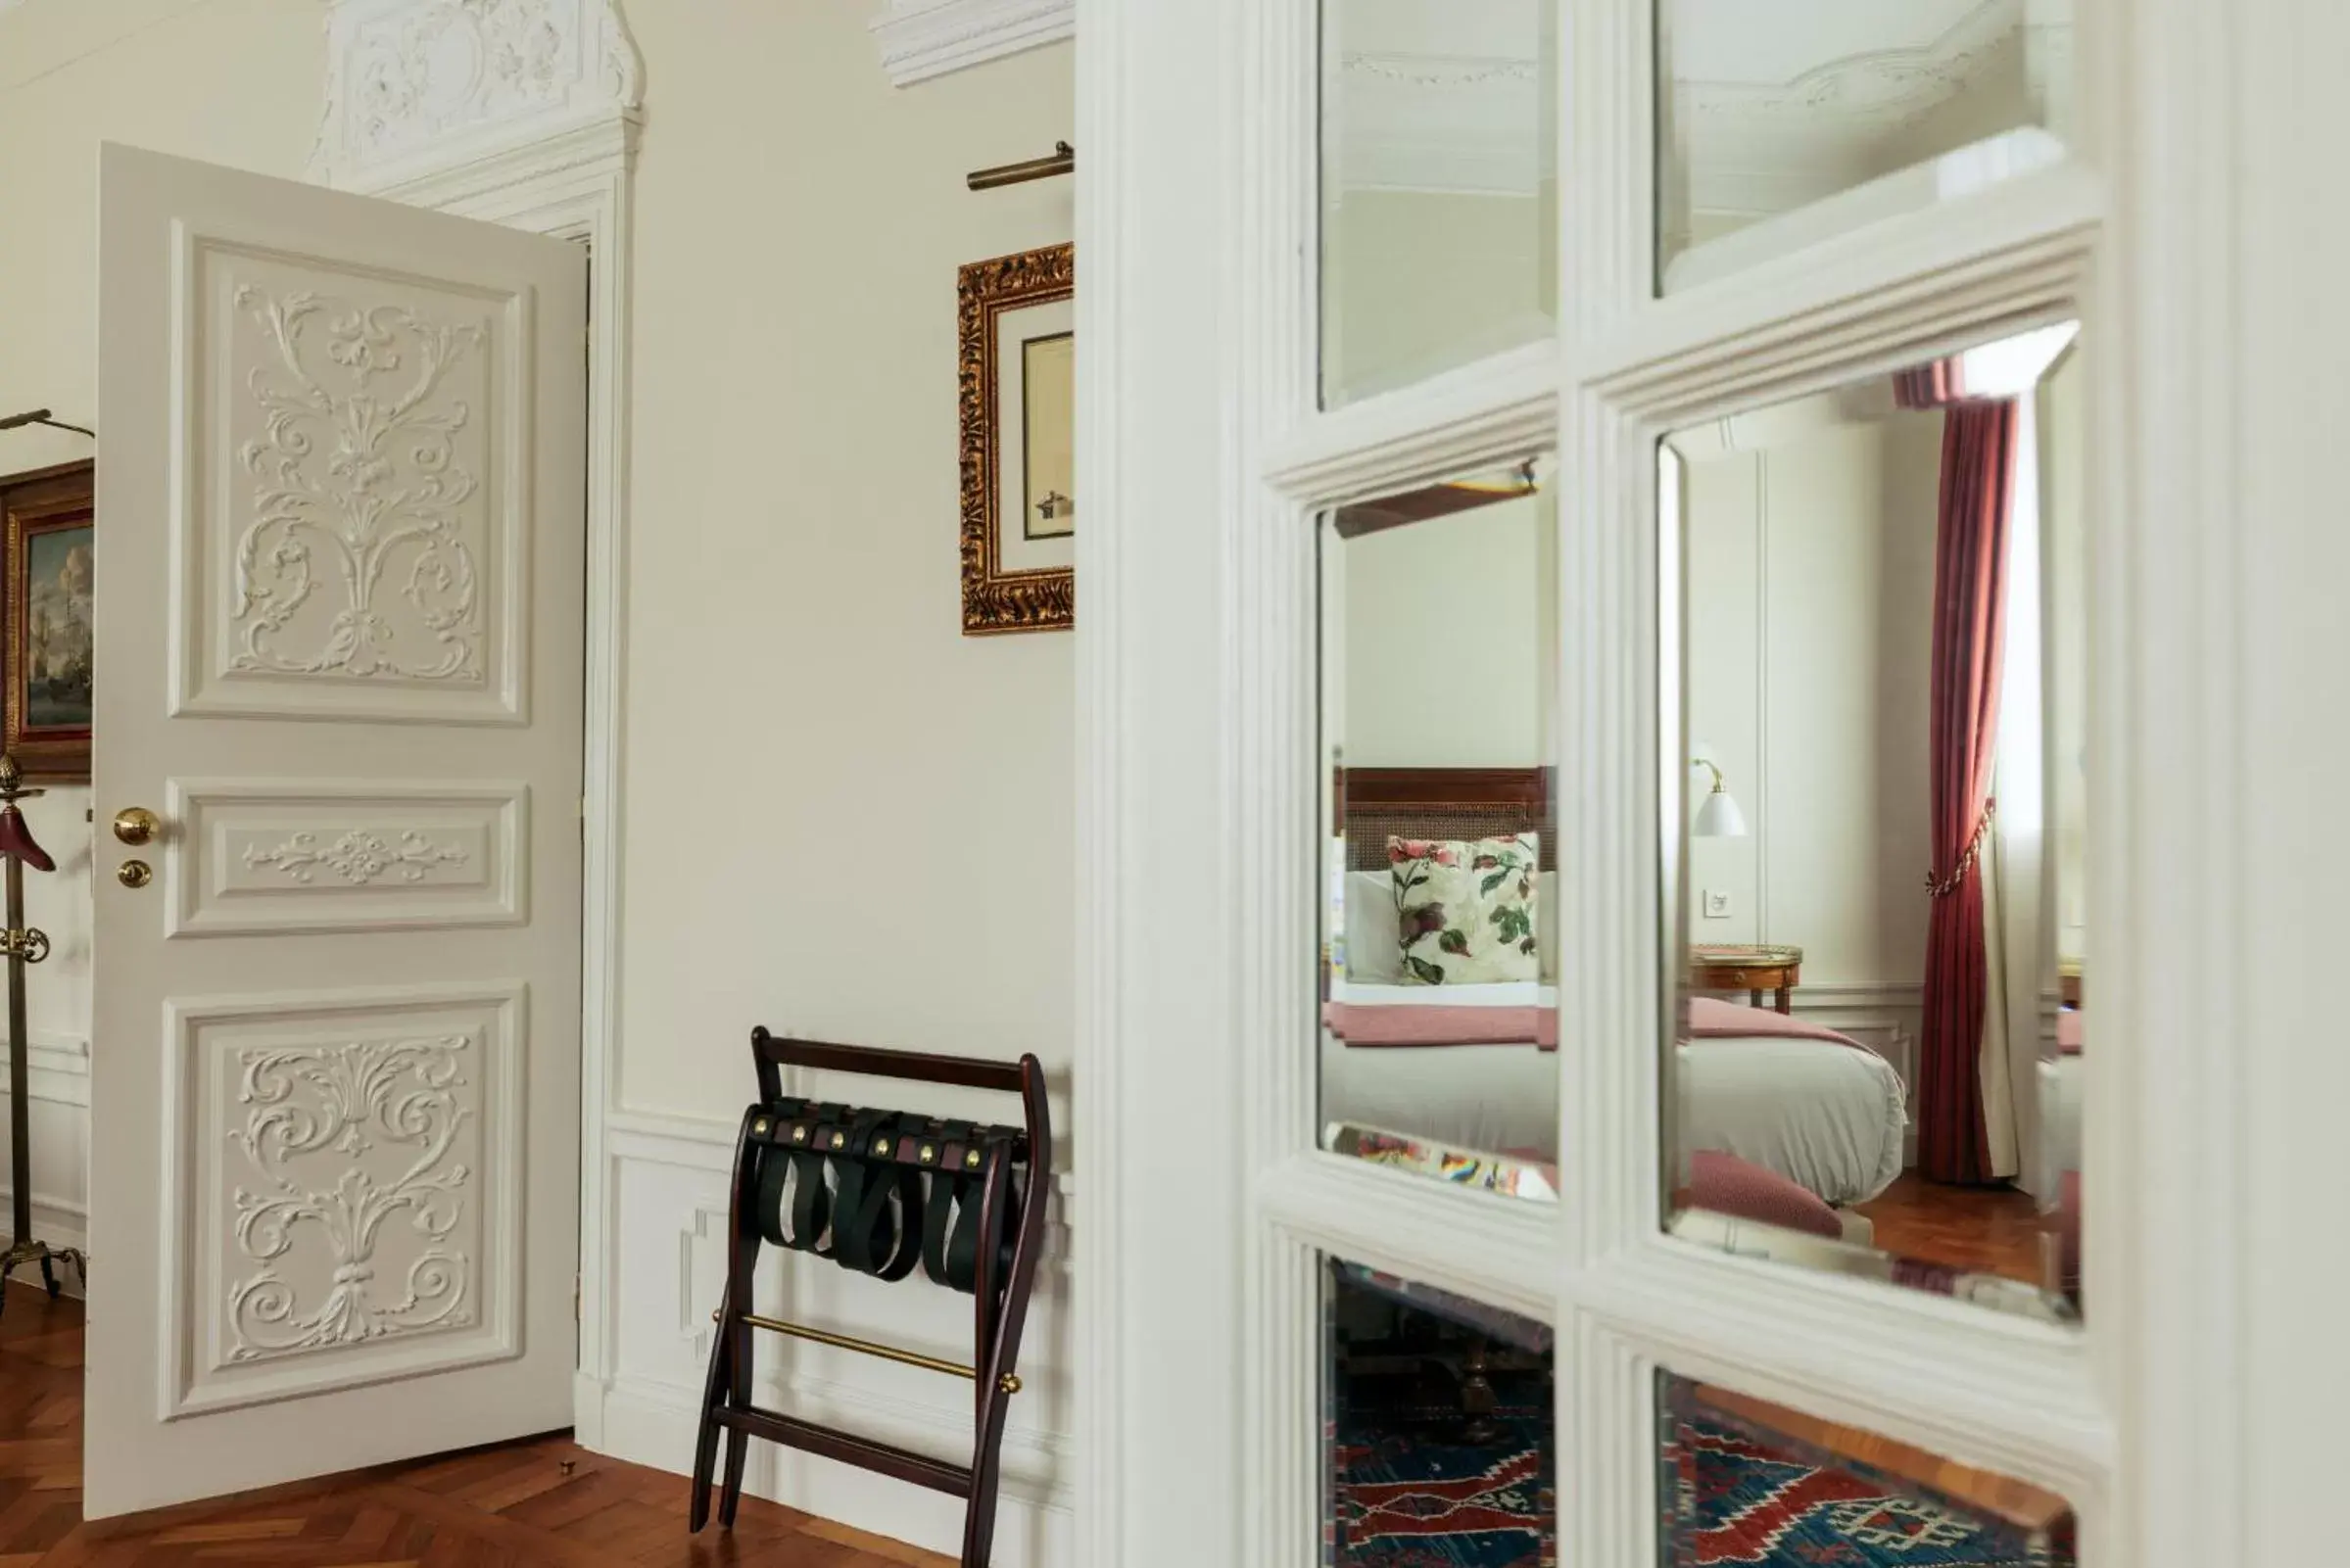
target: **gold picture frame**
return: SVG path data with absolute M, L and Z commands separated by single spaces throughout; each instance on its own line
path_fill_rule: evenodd
M 1074 246 L 1062 244 L 962 265 L 958 274 L 958 373 L 960 427 L 962 631 L 972 636 L 1070 629 L 1074 623 Z
M 4 534 L 4 601 L 0 601 L 0 707 L 6 724 L 0 744 L 29 777 L 73 783 L 88 781 L 93 729 L 92 549 L 95 523 L 94 463 L 86 459 L 0 480 L 0 534 Z

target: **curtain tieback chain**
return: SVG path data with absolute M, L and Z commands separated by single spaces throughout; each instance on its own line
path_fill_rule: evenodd
M 1995 814 L 1995 797 L 1987 800 L 1975 831 L 1956 866 L 1947 878 L 1938 878 L 1930 869 L 1924 879 L 1930 898 L 1942 898 L 1955 892 L 1975 866 Z

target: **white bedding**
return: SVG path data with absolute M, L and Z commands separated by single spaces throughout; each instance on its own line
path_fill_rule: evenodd
M 1683 1148 L 1721 1150 L 1781 1173 L 1836 1206 L 1864 1202 L 1883 1191 L 1901 1171 L 1906 1108 L 1900 1079 L 1889 1063 L 1868 1052 L 1829 1042 L 1770 1037 L 1699 1039 L 1680 1046 Z M 1526 1045 L 1350 1048 L 1322 1030 L 1321 1117 L 1415 1134 L 1461 1149 L 1491 1152 L 1531 1149 L 1556 1159 L 1559 1058 Z M 1435 1000 L 1426 988 L 1409 987 L 1408 1000 L 1423 1004 Z
M 1894 1068 L 1874 1053 L 1832 1042 L 1777 1037 L 1716 1037 L 1691 1040 L 1680 1047 L 1681 1145 L 1686 1150 L 1719 1150 L 1782 1174 L 1836 1207 L 1865 1202 L 1881 1194 L 1901 1172 L 1906 1119 L 1904 1088 Z
M 2030 1173 L 2031 1189 L 2044 1208 L 2056 1203 L 2064 1172 L 2081 1168 L 2082 1141 L 2083 1059 L 2076 1054 L 2041 1059 L 2038 1065 L 2039 1103 L 2038 1146 L 2034 1169 Z

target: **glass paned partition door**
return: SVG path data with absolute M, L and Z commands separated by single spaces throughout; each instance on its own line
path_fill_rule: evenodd
M 1251 1065 L 1254 1443 L 1270 1484 L 1260 1559 L 1352 1565 L 2072 1563 L 2108 1486 L 2083 1261 L 2095 1243 L 2081 974 L 2092 880 L 2093 378 L 2110 361 L 2085 286 L 2102 206 L 2072 147 L 2072 20 L 2066 0 L 1939 0 L 1896 18 L 1852 0 L 1740 7 L 1706 0 L 1322 0 L 1251 12 L 1267 102 L 1246 108 L 1233 175 L 1262 229 L 1241 272 L 1235 399 L 1245 429 L 1230 612 L 1242 1046 Z

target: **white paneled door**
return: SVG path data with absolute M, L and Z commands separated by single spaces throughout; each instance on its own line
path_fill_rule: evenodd
M 575 1346 L 580 951 L 585 256 L 579 247 L 500 227 L 110 145 L 102 156 L 99 518 L 96 540 L 96 903 L 86 1502 L 95 1517 L 569 1425 Z

